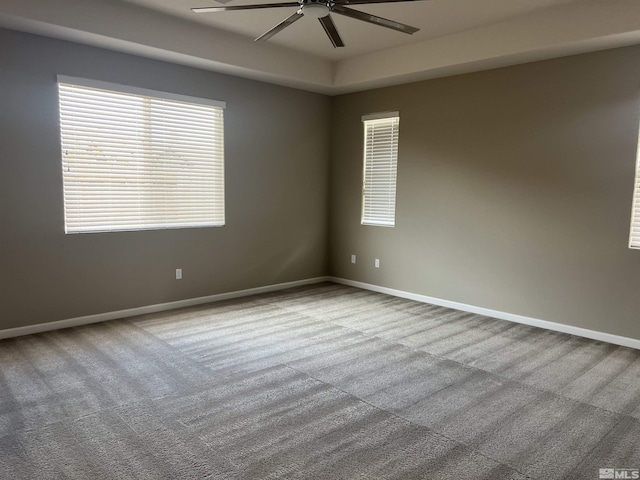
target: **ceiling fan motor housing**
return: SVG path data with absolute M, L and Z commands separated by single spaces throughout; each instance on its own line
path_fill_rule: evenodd
M 301 10 L 304 16 L 307 16 L 313 18 L 322 18 L 327 16 L 330 12 L 330 7 L 328 1 L 318 0 L 304 0 L 300 3 L 302 3 Z

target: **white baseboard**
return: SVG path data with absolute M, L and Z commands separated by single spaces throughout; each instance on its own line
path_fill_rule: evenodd
M 96 314 L 21 327 L 0 330 L 0 339 L 9 338 L 66 328 L 110 320 L 175 309 L 258 294 L 328 281 L 330 277 L 317 277 L 301 280 L 252 288 L 248 289 L 205 296 L 152 305 Z
M 636 339 L 544 320 L 529 317 L 419 294 L 337 277 L 324 276 L 301 280 L 188 299 L 103 313 L 44 323 L 0 330 L 0 339 L 15 337 L 111 320 L 164 311 L 264 293 L 327 281 L 413 300 L 478 314 L 509 321 L 611 343 L 640 350 L 640 339 Z
M 640 339 L 636 339 L 568 325 L 500 311 L 423 295 L 342 278 L 336 277 L 328 277 L 328 280 L 337 283 L 417 301 L 446 307 L 527 325 L 579 336 L 632 348 L 640 350 Z

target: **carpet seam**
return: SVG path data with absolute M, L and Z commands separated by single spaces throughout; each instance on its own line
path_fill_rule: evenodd
M 331 320 L 327 320 L 319 319 L 322 321 L 333 324 L 381 341 L 385 343 L 402 347 L 418 352 L 425 353 L 439 359 L 453 362 L 464 368 L 488 374 L 509 382 L 515 383 L 527 389 L 543 393 L 547 393 L 564 399 L 573 402 L 579 403 L 617 415 L 626 415 L 626 414 L 608 409 L 572 398 L 550 390 L 524 383 L 518 380 L 515 380 L 501 374 L 491 372 L 475 366 L 464 363 L 458 360 L 446 357 L 440 354 L 430 352 L 421 348 L 414 347 L 407 345 L 356 329 L 352 327 L 342 325 Z M 588 342 L 599 343 L 603 343 L 596 340 L 588 339 L 565 333 L 549 331 L 554 334 L 561 335 L 565 335 Z M 532 327 L 544 331 L 548 331 L 539 327 Z M 615 347 L 625 349 L 629 347 L 617 346 Z M 474 315 L 490 318 L 479 314 L 471 314 Z M 408 302 L 416 302 L 412 300 L 404 299 Z M 358 287 L 348 287 L 352 289 Z M 380 293 L 380 295 L 390 295 Z
M 489 456 L 479 451 L 473 447 L 465 443 L 447 436 L 426 426 L 414 422 L 394 412 L 375 405 L 356 395 L 348 392 L 332 384 L 319 379 L 288 364 L 284 363 L 282 365 L 310 378 L 329 387 L 337 390 L 373 408 L 378 411 L 386 413 L 394 417 L 410 424 L 416 427 L 423 428 L 432 434 L 444 438 L 457 444 L 462 445 L 468 448 L 479 455 L 496 463 L 496 464 L 504 466 L 522 475 L 527 478 L 534 478 L 511 466 Z

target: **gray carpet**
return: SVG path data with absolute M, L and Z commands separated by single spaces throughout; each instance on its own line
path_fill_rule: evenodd
M 597 479 L 599 467 L 640 468 L 640 351 L 328 283 L 226 302 L 0 341 L 0 477 L 11 479 L 456 479 Z

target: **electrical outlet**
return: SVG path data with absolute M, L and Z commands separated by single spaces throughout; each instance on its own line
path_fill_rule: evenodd
M 356 264 L 356 256 L 357 255 L 353 254 L 351 256 L 351 262 L 352 264 Z
M 380 259 L 378 259 L 376 258 L 374 262 L 375 268 L 380 268 Z
M 177 280 L 183 279 L 182 278 L 182 270 L 181 268 L 177 268 L 175 274 Z

